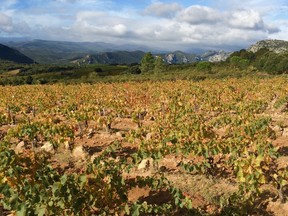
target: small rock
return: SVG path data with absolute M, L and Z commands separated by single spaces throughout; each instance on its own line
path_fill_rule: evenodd
M 274 125 L 276 126 L 272 127 L 272 129 L 275 133 L 275 137 L 276 135 L 275 139 L 276 138 L 282 136 L 283 131 L 283 127 L 282 129 L 279 125 Z
M 288 156 L 283 156 L 277 159 L 277 166 L 278 170 L 281 169 L 287 169 L 288 163 L 287 165 L 288 157 Z
M 125 136 L 124 134 L 119 131 L 120 132 L 116 132 L 116 136 L 121 138 Z
M 283 131 L 282 136 L 287 137 L 288 137 L 288 128 L 284 128 Z
M 70 150 L 71 151 L 73 147 L 73 142 L 65 141 L 64 144 L 64 149 L 66 150 Z
M 149 159 L 143 159 L 138 166 L 138 170 L 149 169 L 152 165 L 153 167 L 153 159 L 151 158 L 147 158 Z
M 87 156 L 87 154 L 84 149 L 83 146 L 78 146 L 74 148 L 72 154 L 72 156 L 76 159 L 86 160 Z
M 22 141 L 18 143 L 15 149 L 16 154 L 22 153 L 25 148 L 25 143 L 26 142 Z
M 276 133 L 277 132 L 281 131 L 282 133 L 283 129 L 283 128 L 278 125 L 274 125 L 276 126 L 272 127 L 272 131 L 273 129 Z
M 43 146 L 42 145 L 41 150 L 43 150 L 49 153 L 55 154 L 53 153 L 55 153 L 53 145 L 51 142 L 47 141 L 48 142 L 45 142 Z
M 95 162 L 93 161 L 99 156 L 97 154 L 93 154 L 90 159 L 91 163 Z
M 150 132 L 151 133 L 147 133 L 146 138 L 146 140 L 151 140 L 154 135 L 154 133 Z
M 88 139 L 91 139 L 95 133 L 94 129 L 90 128 L 92 129 L 89 129 L 87 136 Z

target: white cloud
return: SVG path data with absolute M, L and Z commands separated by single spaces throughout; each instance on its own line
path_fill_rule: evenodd
M 20 22 L 14 23 L 12 18 L 11 17 L 6 15 L 2 13 L 0 13 L 0 34 L 1 32 L 6 34 L 7 33 L 21 34 L 26 35 L 30 30 L 30 29 L 26 22 L 22 21 Z
M 143 14 L 155 16 L 160 17 L 171 18 L 175 16 L 178 11 L 182 10 L 182 6 L 177 3 L 172 3 L 168 4 L 160 2 L 156 2 L 154 3 L 153 3 L 145 9 Z
M 126 18 L 121 17 L 117 15 L 108 13 L 88 11 L 84 11 L 77 14 L 76 19 L 73 25 L 68 30 L 71 35 L 76 35 L 76 39 L 77 38 L 81 40 L 95 41 L 114 42 L 118 40 L 122 40 L 124 38 L 129 37 L 129 23 L 130 21 Z
M 118 34 L 119 35 L 125 35 L 125 34 L 127 31 L 127 27 L 123 24 L 116 24 L 118 25 L 114 25 L 113 28 L 114 32 Z
M 218 10 L 202 6 L 192 6 L 184 9 L 178 12 L 177 16 L 166 19 L 160 19 L 153 16 L 145 16 L 140 19 L 134 15 L 130 15 L 112 12 L 82 11 L 77 14 L 74 24 L 68 29 L 69 35 L 74 35 L 76 39 L 83 40 L 102 41 L 109 42 L 122 43 L 127 42 L 143 44 L 165 48 L 186 48 L 190 45 L 194 47 L 206 47 L 204 46 L 224 48 L 236 44 L 242 44 L 244 47 L 255 41 L 268 37 L 269 33 L 278 31 L 273 25 L 269 25 L 264 22 L 260 14 L 252 10 L 238 10 L 226 12 L 222 12 Z
M 11 18 L 4 14 L 0 13 L 0 31 L 3 30 L 1 31 L 7 32 L 11 32 L 13 29 L 13 25 L 12 18 Z
M 264 23 L 260 15 L 260 14 L 255 11 L 251 10 L 238 10 L 233 12 L 229 18 L 228 22 L 232 27 L 239 28 L 253 29 L 258 30 L 256 29 L 261 29 L 265 28 L 264 25 Z
M 275 0 L 276 3 L 270 11 L 267 7 L 273 4 L 263 0 L 255 0 L 253 1 L 243 0 L 240 5 L 236 0 L 217 0 L 210 6 L 193 5 L 186 7 L 177 3 L 165 3 L 158 1 L 154 1 L 145 8 L 117 7 L 115 1 L 105 0 L 52 0 L 48 3 L 22 9 L 12 8 L 17 0 L 4 0 L 6 9 L 0 10 L 0 36 L 2 31 L 11 34 L 22 34 L 43 39 L 83 41 L 99 41 L 115 43 L 135 43 L 159 47 L 166 49 L 185 49 L 190 47 L 206 47 L 225 48 L 235 44 L 244 47 L 259 40 L 274 36 L 282 39 L 287 38 L 287 23 L 279 23 L 271 18 L 270 13 L 274 13 L 277 8 L 283 8 L 283 0 Z M 215 5 L 222 3 L 223 7 L 218 7 Z M 256 2 L 262 4 L 257 6 Z M 45 0 L 36 0 L 40 2 Z
M 178 20 L 181 21 L 187 22 L 193 25 L 194 24 L 198 25 L 196 24 L 214 23 L 220 20 L 221 16 L 221 14 L 217 11 L 211 8 L 203 6 L 196 5 L 187 8 L 180 12 L 178 16 Z

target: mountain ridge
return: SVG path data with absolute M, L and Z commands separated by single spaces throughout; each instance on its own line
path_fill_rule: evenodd
M 154 55 L 158 55 L 166 59 L 167 63 L 187 63 L 202 60 L 200 59 L 209 61 L 209 59 L 205 57 L 202 57 L 202 54 L 195 50 L 195 53 L 190 52 L 162 50 L 155 48 L 148 47 L 139 45 L 127 44 L 119 44 L 117 45 L 108 43 L 98 42 L 80 42 L 58 41 L 51 41 L 41 40 L 35 39 L 37 40 L 19 41 L 6 41 L 5 45 L 12 47 L 18 50 L 29 57 L 40 63 L 48 64 L 69 63 L 76 60 L 83 61 L 89 55 L 93 56 L 95 62 L 104 63 L 98 60 L 102 58 L 98 55 L 109 55 L 113 52 L 117 52 L 113 55 L 117 56 L 120 52 L 136 52 L 141 50 L 143 52 L 147 52 L 151 51 Z M 133 60 L 130 60 L 125 62 L 121 61 L 117 63 L 129 63 Z M 135 62 L 139 63 L 141 59 L 139 60 L 134 59 L 133 61 Z M 107 62 L 116 63 L 116 62 L 112 59 Z M 213 55 L 217 55 L 217 51 L 213 51 Z M 210 59 L 211 61 L 215 61 L 215 59 Z M 123 54 L 127 56 L 127 53 Z
M 141 60 L 145 54 L 145 52 L 141 51 L 115 51 L 111 52 L 101 52 L 94 54 L 89 54 L 79 59 L 76 59 L 70 62 L 80 65 L 91 64 L 127 64 L 140 63 Z
M 101 42 L 81 42 L 59 41 L 51 41 L 35 39 L 34 40 L 22 41 L 7 41 L 2 43 L 6 45 L 13 48 L 18 50 L 29 57 L 40 63 L 48 64 L 67 63 L 74 59 L 79 59 L 84 57 L 88 55 L 92 55 L 98 53 L 104 52 L 127 51 L 135 51 L 140 50 L 144 52 L 148 52 L 151 48 L 143 46 L 137 45 L 127 45 L 123 44 L 117 45 L 109 43 Z M 167 52 L 165 51 L 156 49 L 155 51 L 160 52 Z
M 263 40 L 259 41 L 252 45 L 246 50 L 255 53 L 259 50 L 263 48 L 267 48 L 270 51 L 272 51 L 276 53 L 283 53 L 287 51 L 288 51 L 288 41 L 272 39 L 266 39 L 268 40 Z
M 17 50 L 9 47 L 2 44 L 0 44 L 0 59 L 5 61 L 9 61 L 17 63 L 27 64 L 31 64 L 35 63 L 35 61 L 25 55 Z

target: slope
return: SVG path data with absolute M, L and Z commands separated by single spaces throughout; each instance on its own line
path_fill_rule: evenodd
M 35 62 L 30 58 L 26 56 L 17 50 L 11 48 L 4 45 L 0 44 L 0 59 L 6 61 L 11 61 L 17 63 L 27 64 L 31 64 Z

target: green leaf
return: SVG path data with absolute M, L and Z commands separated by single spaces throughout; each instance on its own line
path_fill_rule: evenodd
M 239 182 L 245 182 L 245 179 L 243 175 L 243 171 L 241 167 L 239 167 L 239 169 L 237 173 L 237 177 Z
M 49 201 L 48 204 L 48 206 L 52 207 L 54 203 L 53 201 Z
M 131 215 L 134 216 L 139 216 L 140 214 L 139 209 L 139 205 L 138 204 L 134 204 L 131 209 Z
M 23 202 L 22 204 L 18 206 L 16 213 L 16 216 L 26 216 L 27 207 L 26 206 Z
M 55 182 L 52 187 L 52 193 L 54 194 L 59 190 L 60 186 L 61 186 L 59 182 Z
M 79 176 L 80 185 L 81 189 L 85 184 L 87 181 L 87 175 L 83 174 Z
M 57 202 L 57 206 L 58 206 L 63 209 L 65 208 L 65 203 L 61 200 Z
M 180 202 L 180 201 L 179 197 L 175 197 L 175 205 L 178 206 Z
M 263 175 L 262 174 L 258 180 L 259 183 L 261 184 L 265 184 L 266 182 L 265 176 Z
M 260 163 L 263 161 L 263 157 L 264 156 L 260 155 L 256 157 L 258 158 L 255 159 L 255 165 L 258 167 L 260 167 Z
M 130 209 L 127 203 L 125 206 L 125 213 L 128 215 L 130 215 Z
M 43 205 L 39 207 L 36 209 L 36 214 L 39 216 L 44 216 L 46 213 L 46 207 Z
M 66 183 L 67 179 L 67 175 L 63 175 L 60 180 L 61 180 L 61 184 L 64 185 Z

